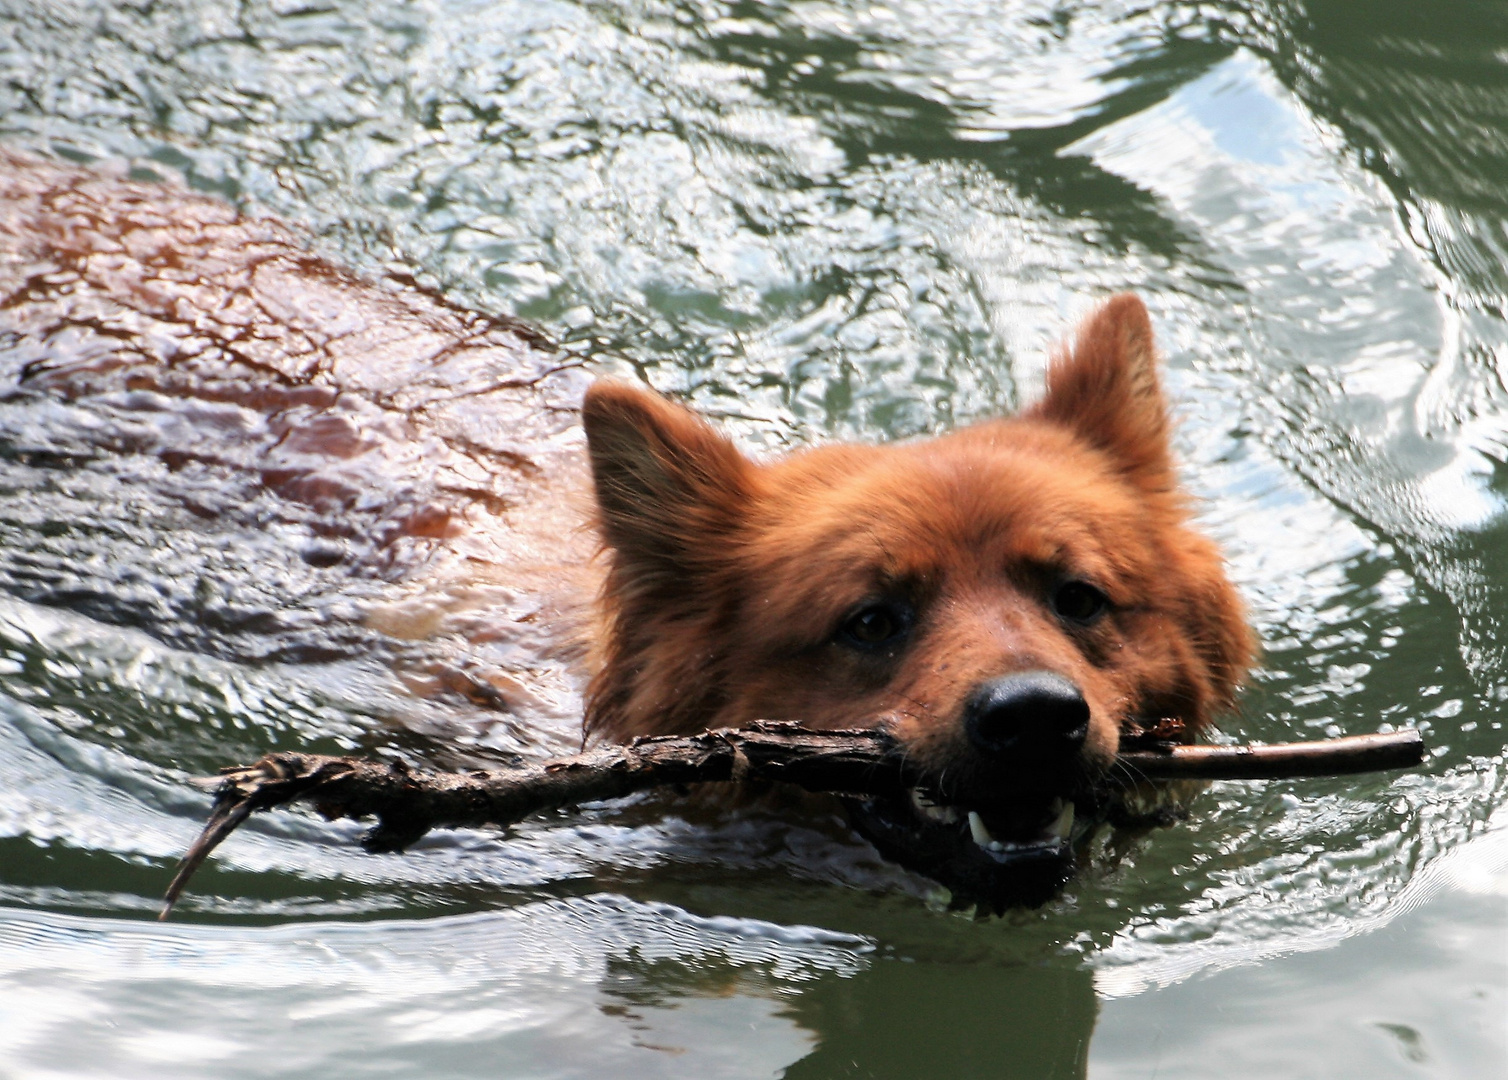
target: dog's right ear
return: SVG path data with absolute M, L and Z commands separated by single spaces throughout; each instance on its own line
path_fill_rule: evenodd
M 620 588 L 627 586 L 640 595 L 678 591 L 723 553 L 748 504 L 754 467 L 728 440 L 691 411 L 651 392 L 621 382 L 601 381 L 587 391 L 582 410 L 602 537 L 615 554 L 613 573 Z

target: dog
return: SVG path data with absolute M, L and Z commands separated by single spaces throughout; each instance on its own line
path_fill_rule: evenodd
M 759 465 L 686 408 L 626 383 L 598 382 L 583 402 L 598 530 L 608 558 L 585 719 L 588 732 L 612 740 L 740 726 L 758 719 L 795 720 L 823 730 L 883 726 L 934 781 L 907 804 L 871 802 L 856 809 L 856 824 L 884 849 L 966 894 L 1038 902 L 1067 879 L 1077 806 L 1104 811 L 1103 787 L 1124 730 L 1170 720 L 1191 739 L 1231 706 L 1251 660 L 1252 642 L 1242 606 L 1215 545 L 1192 528 L 1169 447 L 1170 425 L 1148 313 L 1138 298 L 1125 293 L 1103 302 L 1049 366 L 1043 398 L 1014 417 L 987 421 L 938 438 L 881 446 L 829 445 Z
M 82 416 L 76 429 L 47 436 L 80 459 L 123 453 L 111 417 L 122 417 L 131 450 L 167 467 L 135 471 L 207 522 L 230 521 L 314 538 L 300 556 L 315 575 L 358 564 L 417 581 L 410 604 L 370 605 L 365 625 L 390 640 L 442 635 L 497 644 L 513 669 L 459 680 L 469 696 L 505 710 L 554 683 L 584 686 L 585 735 L 612 742 L 785 719 L 824 729 L 882 726 L 931 780 L 905 800 L 872 800 L 852 806 L 854 824 L 884 852 L 968 896 L 996 904 L 1041 902 L 1067 879 L 1086 824 L 1111 812 L 1107 784 L 1123 734 L 1165 721 L 1191 739 L 1231 705 L 1254 649 L 1240 603 L 1215 546 L 1193 528 L 1169 448 L 1170 423 L 1148 311 L 1130 294 L 1105 300 L 1050 363 L 1043 398 L 1019 413 L 932 438 L 886 445 L 824 445 L 757 463 L 690 410 L 635 384 L 604 380 L 586 387 L 524 326 L 462 312 L 407 282 L 366 282 L 306 253 L 294 232 L 171 184 L 143 184 L 10 153 L 1 172 L 3 328 L 16 373 L 7 400 L 53 402 L 36 415 Z M 7 569 L 9 586 L 41 601 L 105 594 L 104 617 L 176 627 L 190 646 L 245 652 L 246 627 L 273 626 L 278 658 L 322 657 L 334 638 L 323 631 L 305 645 L 271 613 L 228 623 L 211 587 L 153 596 L 153 611 L 139 616 L 102 583 L 90 590 Z M 413 682 L 443 692 L 455 678 Z

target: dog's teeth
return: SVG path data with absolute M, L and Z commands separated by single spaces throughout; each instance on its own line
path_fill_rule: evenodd
M 1007 845 L 997 840 L 991 840 L 988 845 L 988 849 L 994 852 L 1003 853 L 1007 850 Z
M 968 811 L 968 822 L 973 840 L 978 846 L 987 848 L 995 841 L 977 811 Z
M 1049 829 L 1051 835 L 1061 840 L 1066 840 L 1071 833 L 1075 818 L 1075 806 L 1073 802 L 1065 802 L 1057 800 L 1063 807 Z

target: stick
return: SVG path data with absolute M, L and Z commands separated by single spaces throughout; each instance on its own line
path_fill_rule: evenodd
M 210 819 L 185 856 L 166 893 L 159 919 L 166 918 L 193 874 L 213 850 L 254 812 L 305 799 L 328 819 L 376 817 L 378 822 L 361 840 L 370 852 L 401 851 L 433 828 L 511 824 L 531 815 L 572 804 L 617 798 L 654 787 L 754 779 L 785 782 L 813 791 L 859 796 L 901 795 L 928 782 L 889 735 L 876 730 L 812 731 L 791 723 L 758 722 L 750 726 L 681 737 L 650 737 L 529 766 L 467 773 L 415 772 L 400 763 L 293 753 L 271 753 L 252 766 L 223 769 L 221 778 L 199 782 L 214 786 L 217 798 Z M 1423 760 L 1423 742 L 1417 731 L 1270 746 L 1167 745 L 1120 754 L 1114 774 L 1122 784 L 1145 780 L 1312 777 L 1409 767 Z
M 222 770 L 222 778 L 196 782 L 216 789 L 216 802 L 209 821 L 184 858 L 166 894 L 160 920 L 166 917 L 197 867 L 250 813 L 307 798 L 327 819 L 377 817 L 378 822 L 362 839 L 364 849 L 373 852 L 401 851 L 433 828 L 484 825 L 507 826 L 527 816 L 571 804 L 617 798 L 653 787 L 759 778 L 791 783 L 809 790 L 861 795 L 898 794 L 923 781 L 909 768 L 890 737 L 876 730 L 811 731 L 794 724 L 760 722 L 743 729 L 730 729 L 682 737 L 651 737 L 523 767 L 465 773 L 413 772 L 400 763 L 293 753 L 274 753 L 249 766 Z
M 1267 745 L 1177 745 L 1164 750 L 1145 750 L 1120 754 L 1117 762 L 1148 780 L 1316 778 L 1413 767 L 1424 759 L 1423 741 L 1417 730 L 1407 729 L 1391 733 L 1342 737 L 1325 740 Z

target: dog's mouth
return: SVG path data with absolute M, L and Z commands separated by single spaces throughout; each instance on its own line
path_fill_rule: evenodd
M 917 787 L 904 797 L 851 800 L 850 815 L 855 827 L 886 856 L 949 887 L 956 902 L 973 903 L 998 911 L 1011 906 L 1037 906 L 1054 897 L 1075 871 L 1075 845 L 1101 817 L 1101 810 L 1090 799 L 1045 795 L 972 806 L 942 802 L 935 793 Z

